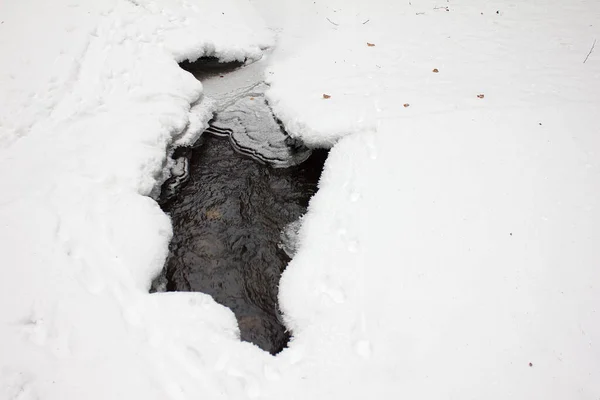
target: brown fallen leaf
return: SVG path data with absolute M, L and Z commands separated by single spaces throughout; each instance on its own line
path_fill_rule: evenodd
M 485 97 L 484 94 L 479 94 L 478 93 L 477 98 L 482 99 Z
M 372 43 L 367 42 L 367 46 L 372 47 L 376 46 L 374 45 L 376 44 Z
M 222 217 L 222 213 L 217 209 L 213 208 L 209 209 L 208 209 L 205 214 L 208 219 L 211 220 L 219 219 Z
M 250 97 L 250 100 L 254 100 L 254 97 Z
M 405 103 L 404 105 L 403 103 L 403 107 L 407 108 L 408 107 L 411 105 L 409 103 Z
M 331 98 L 331 96 L 327 94 L 323 94 L 323 99 L 327 99 Z
M 439 70 L 436 68 L 435 68 L 431 71 L 434 73 L 439 73 Z

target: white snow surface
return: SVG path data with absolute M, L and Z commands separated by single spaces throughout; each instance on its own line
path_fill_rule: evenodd
M 197 132 L 185 131 L 186 126 L 200 115 L 204 125 L 211 114 L 199 106 L 191 116 L 190 104 L 201 101 L 202 85 L 175 62 L 211 54 L 226 60 L 261 57 L 261 49 L 272 44 L 272 36 L 258 15 L 245 1 L 24 1 L 0 3 L 0 130 L 0 247 L 2 274 L 0 289 L 0 399 L 94 399 L 237 398 L 247 379 L 231 365 L 249 352 L 242 370 L 264 356 L 254 346 L 239 342 L 234 314 L 203 294 L 148 294 L 151 279 L 162 269 L 171 233 L 170 220 L 148 195 L 162 176 L 167 146 L 182 135 L 187 141 Z
M 596 249 L 600 239 L 600 132 L 596 114 L 600 108 L 600 46 L 583 62 L 600 32 L 600 3 L 592 1 L 447 1 L 153 0 L 54 1 L 28 0 L 0 3 L 0 330 L 0 399 L 361 399 L 365 398 L 460 399 L 596 399 L 600 397 L 600 252 Z M 238 339 L 234 314 L 200 293 L 147 293 L 151 279 L 163 265 L 171 232 L 169 219 L 148 196 L 164 174 L 167 145 L 178 140 L 192 140 L 205 126 L 211 107 L 202 100 L 202 86 L 175 62 L 213 54 L 225 60 L 261 57 L 261 49 L 273 45 L 272 35 L 278 39 L 268 60 L 269 102 L 290 133 L 315 146 L 333 146 L 317 192 L 302 223 L 298 251 L 282 277 L 279 301 L 294 339 L 276 358 Z

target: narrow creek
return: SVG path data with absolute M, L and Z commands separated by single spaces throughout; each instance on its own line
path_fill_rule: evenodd
M 287 136 L 270 112 L 260 88 L 261 82 L 250 84 L 244 79 L 248 91 L 235 90 L 235 95 L 221 96 L 228 101 L 222 102 L 209 129 L 202 134 L 200 146 L 176 149 L 173 157 L 186 165 L 188 173 L 174 194 L 165 182 L 160 202 L 162 208 L 172 219 L 174 235 L 170 245 L 170 252 L 162 278 L 163 291 L 197 291 L 209 294 L 218 302 L 230 308 L 236 316 L 242 340 L 250 342 L 273 354 L 280 352 L 287 344 L 289 335 L 280 318 L 277 297 L 280 277 L 290 259 L 282 244 L 282 232 L 305 213 L 310 199 L 317 189 L 317 184 L 328 153 L 324 150 L 309 150 Z M 195 76 L 206 77 L 207 70 L 212 76 L 225 81 L 233 68 L 226 64 L 220 73 L 213 60 L 187 65 L 199 71 Z

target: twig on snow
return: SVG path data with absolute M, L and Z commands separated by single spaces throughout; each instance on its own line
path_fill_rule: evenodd
M 368 19 L 362 23 L 363 25 L 367 24 L 370 20 L 371 19 Z
M 336 26 L 338 26 L 340 25 L 332 21 L 328 18 L 326 17 L 327 20 L 332 24 Z
M 583 62 L 585 64 L 589 57 L 593 51 L 596 43 L 596 39 L 594 39 L 594 41 L 590 49 L 590 50 L 585 59 Z

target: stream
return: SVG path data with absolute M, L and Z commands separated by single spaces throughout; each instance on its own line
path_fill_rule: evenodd
M 166 182 L 159 203 L 172 220 L 174 235 L 169 247 L 170 251 L 162 277 L 163 291 L 196 291 L 210 294 L 219 303 L 230 308 L 236 316 L 242 340 L 251 342 L 272 354 L 279 353 L 287 344 L 290 335 L 281 321 L 277 298 L 279 279 L 290 259 L 292 243 L 282 240 L 282 232 L 296 223 L 306 211 L 310 198 L 314 195 L 327 154 L 326 150 L 310 150 L 288 136 L 272 114 L 263 95 L 266 85 L 244 78 L 241 90 L 239 85 L 221 92 L 221 102 L 209 129 L 202 134 L 201 144 L 193 147 L 176 149 L 173 156 L 180 166 L 180 175 Z M 205 86 L 210 96 L 211 79 L 226 81 L 231 73 L 245 69 L 224 65 L 221 73 L 213 61 L 205 62 L 206 69 L 202 69 L 202 63 L 187 65 L 201 71 L 194 74 L 209 81 Z M 214 98 L 219 99 L 218 92 L 213 90 Z M 216 82 L 214 87 L 219 88 L 221 82 Z M 177 177 L 177 185 L 172 184 Z

